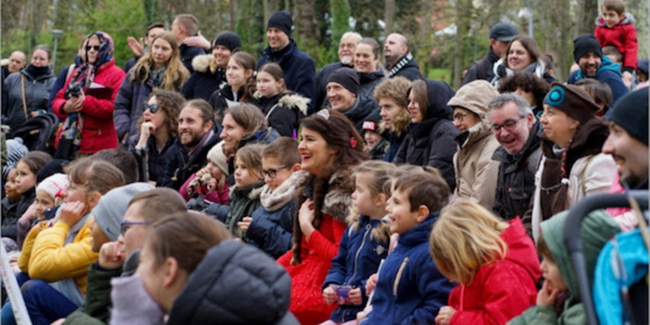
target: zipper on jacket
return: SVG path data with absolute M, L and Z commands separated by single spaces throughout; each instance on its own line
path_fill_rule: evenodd
M 354 270 L 353 274 L 352 275 L 349 279 L 347 285 L 349 285 L 352 279 L 353 279 L 357 272 L 358 268 L 358 260 L 360 253 L 365 245 L 367 236 L 372 227 L 370 223 L 369 222 L 366 226 L 366 230 L 364 234 L 362 243 L 355 255 Z
M 405 268 L 407 263 L 408 263 L 409 259 L 410 258 L 406 257 L 401 264 L 396 276 L 394 284 L 393 292 L 394 296 L 397 296 L 397 291 L 401 276 Z

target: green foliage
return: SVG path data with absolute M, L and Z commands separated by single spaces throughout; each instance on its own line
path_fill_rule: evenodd
M 332 18 L 332 22 L 330 26 L 331 32 L 331 37 L 330 52 L 328 56 L 327 53 L 323 53 L 322 58 L 327 58 L 328 63 L 338 60 L 338 44 L 343 34 L 350 30 L 349 24 L 350 10 L 350 3 L 346 0 L 330 0 L 330 13 Z

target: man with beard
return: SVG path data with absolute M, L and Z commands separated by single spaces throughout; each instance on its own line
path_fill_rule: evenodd
M 219 132 L 214 127 L 212 108 L 208 102 L 202 99 L 195 99 L 187 102 L 179 114 L 178 137 L 172 148 L 170 148 L 169 160 L 163 177 L 160 186 L 168 187 L 178 190 L 192 174 L 196 172 L 205 165 L 208 151 L 220 141 Z
M 619 65 L 612 63 L 608 57 L 603 56 L 598 40 L 591 34 L 584 34 L 577 37 L 574 41 L 574 59 L 580 68 L 569 75 L 567 83 L 574 84 L 578 81 L 587 78 L 592 78 L 609 85 L 612 92 L 613 99 L 612 106 L 616 103 L 618 99 L 629 92 L 623 81 Z M 609 116 L 609 112 L 605 114 Z
M 387 36 L 384 46 L 384 54 L 386 61 L 386 69 L 389 74 L 389 78 L 400 76 L 404 77 L 412 81 L 418 79 L 422 79 L 424 78 L 419 69 L 419 64 L 415 61 L 413 56 L 409 51 L 407 38 L 400 34 L 394 33 Z
M 343 67 L 354 68 L 353 58 L 356 46 L 356 45 L 362 38 L 361 34 L 354 32 L 345 32 L 341 38 L 338 49 L 339 62 L 332 63 L 327 65 L 320 70 L 318 72 L 316 76 L 316 103 L 314 107 L 318 110 L 327 106 L 326 95 L 327 97 L 327 91 L 326 89 L 329 78 L 333 71 Z

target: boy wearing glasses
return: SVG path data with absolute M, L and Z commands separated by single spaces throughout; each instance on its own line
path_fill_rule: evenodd
M 251 244 L 255 245 L 276 259 L 291 249 L 292 241 L 293 218 L 296 212 L 296 194 L 303 190 L 307 179 L 308 173 L 300 171 L 301 161 L 297 140 L 289 137 L 281 137 L 265 147 L 262 153 L 262 166 L 261 175 L 266 183 L 263 187 L 260 195 L 261 207 L 238 223 L 239 228 L 243 231 L 250 240 Z
M 535 189 L 535 176 L 541 160 L 541 152 L 539 135 L 542 129 L 539 122 L 534 116 L 529 103 L 520 96 L 514 93 L 505 93 L 496 97 L 488 106 L 488 112 L 492 121 L 491 130 L 501 146 L 497 148 L 492 158 L 500 163 L 494 204 L 493 209 L 494 213 L 507 221 L 519 216 L 527 229 L 528 234 L 532 236 L 530 218 L 524 218 Z

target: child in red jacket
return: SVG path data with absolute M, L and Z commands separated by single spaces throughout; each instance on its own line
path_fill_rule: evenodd
M 632 80 L 632 75 L 637 66 L 637 58 L 638 44 L 635 26 L 633 26 L 634 18 L 630 13 L 625 13 L 625 6 L 622 0 L 604 0 L 602 4 L 601 9 L 603 14 L 596 19 L 596 28 L 594 34 L 598 40 L 601 48 L 608 46 L 614 46 L 620 51 L 623 57 L 623 79 L 628 85 Z
M 430 247 L 433 258 L 441 273 L 451 280 L 459 283 L 450 293 L 448 305 L 441 308 L 435 320 L 437 325 L 492 324 L 503 324 L 524 311 L 536 301 L 536 284 L 541 275 L 540 267 L 533 241 L 528 237 L 519 217 L 507 222 L 501 221 L 480 205 L 467 200 L 459 200 L 443 209 L 439 218 L 433 228 L 430 238 Z

